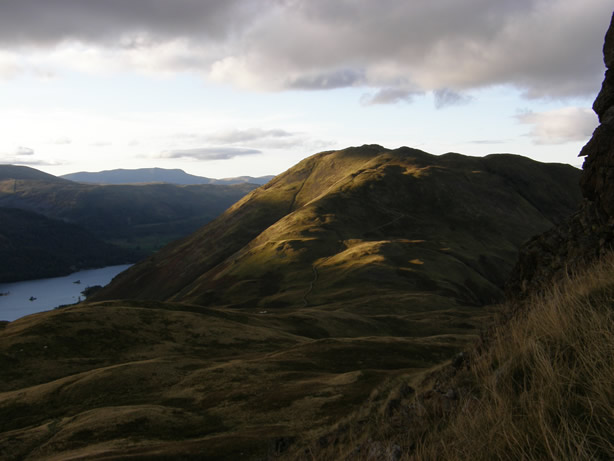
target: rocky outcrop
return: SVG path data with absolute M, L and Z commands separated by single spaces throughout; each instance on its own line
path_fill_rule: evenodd
M 614 21 L 605 37 L 604 58 L 607 70 L 602 88 L 593 105 L 593 109 L 599 117 L 600 125 L 595 131 L 592 138 L 582 150 L 580 155 L 585 157 L 581 182 L 582 191 L 586 199 L 594 203 L 599 212 L 608 217 L 614 216 L 614 74 Z
M 580 183 L 584 199 L 581 208 L 566 222 L 530 240 L 520 251 L 519 260 L 507 285 L 506 291 L 509 298 L 518 298 L 545 288 L 558 278 L 589 263 L 614 248 L 614 15 L 603 44 L 604 60 L 607 68 L 602 88 L 593 105 L 593 109 L 599 117 L 600 124 L 589 141 L 578 156 L 585 157 Z

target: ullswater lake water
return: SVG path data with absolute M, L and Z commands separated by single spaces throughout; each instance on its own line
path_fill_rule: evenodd
M 86 298 L 80 293 L 88 287 L 97 285 L 105 286 L 118 274 L 132 265 L 128 264 L 80 271 L 67 276 L 0 284 L 0 320 L 12 321 L 29 314 L 50 310 L 62 305 L 74 304 Z

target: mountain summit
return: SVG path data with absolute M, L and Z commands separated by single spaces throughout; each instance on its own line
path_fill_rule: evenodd
M 441 300 L 453 300 L 462 305 L 482 305 L 502 298 L 502 286 L 510 271 L 519 245 L 532 235 L 545 230 L 567 217 L 579 202 L 578 170 L 567 165 L 539 163 L 516 155 L 491 155 L 480 159 L 453 153 L 436 156 L 409 147 L 390 150 L 374 144 L 314 155 L 243 198 L 213 222 L 191 236 L 172 245 L 118 277 L 97 299 L 129 298 L 178 301 L 204 305 L 224 305 L 260 308 L 293 308 L 323 305 L 365 306 L 390 298 L 390 303 L 404 305 L 413 292 Z

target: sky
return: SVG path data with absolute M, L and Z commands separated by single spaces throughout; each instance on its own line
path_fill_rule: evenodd
M 609 0 L 48 0 L 0 0 L 0 163 L 27 165 L 55 175 L 120 168 L 180 168 L 192 174 L 218 178 L 278 174 L 315 152 L 376 143 L 388 148 L 410 146 L 435 154 L 454 152 L 477 156 L 493 153 L 516 153 L 544 162 L 561 162 L 580 167 L 583 159 L 576 157 L 599 121 L 591 109 L 605 73 L 601 46 L 614 9 Z

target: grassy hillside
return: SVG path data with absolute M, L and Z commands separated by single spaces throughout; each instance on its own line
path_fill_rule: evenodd
M 473 357 L 469 377 L 473 383 L 471 389 L 459 404 L 461 409 L 442 429 L 428 435 L 417 459 L 455 459 L 462 460 L 520 459 L 581 460 L 614 458 L 614 386 L 614 366 L 612 362 L 614 347 L 614 256 L 610 255 L 586 272 L 551 289 L 544 295 L 525 304 L 513 319 L 495 331 L 488 347 Z
M 614 414 L 614 400 L 612 352 L 614 348 L 614 254 L 610 253 L 596 264 L 522 303 L 501 307 L 509 316 L 486 334 L 480 342 L 467 350 L 463 360 L 430 375 L 422 382 L 414 380 L 412 393 L 394 394 L 396 400 L 372 409 L 368 415 L 359 414 L 323 439 L 290 451 L 283 459 L 358 460 L 378 459 L 373 454 L 395 453 L 395 459 L 411 461 L 520 459 L 529 460 L 605 460 L 614 458 Z
M 0 386 L 0 446 L 4 459 L 49 459 L 56 455 L 86 459 L 134 454 L 144 460 L 164 455 L 168 459 L 260 459 L 298 437 L 312 436 L 342 418 L 352 408 L 361 405 L 377 387 L 385 387 L 401 372 L 421 370 L 448 357 L 456 348 L 453 339 L 445 336 L 419 339 L 383 337 L 312 339 L 300 319 L 274 314 L 255 314 L 177 304 L 119 302 L 67 308 L 23 318 L 8 324 L 0 334 L 0 365 L 4 371 Z
M 134 298 L 182 301 L 203 305 L 228 305 L 262 309 L 322 306 L 330 304 L 357 312 L 383 300 L 400 308 L 429 299 L 425 304 L 478 306 L 501 299 L 502 286 L 514 262 L 518 246 L 529 237 L 548 228 L 571 212 L 579 203 L 578 170 L 568 166 L 541 164 L 519 156 L 503 155 L 474 158 L 452 153 L 438 157 L 407 148 L 390 151 L 376 145 L 313 155 L 244 198 L 216 220 L 188 238 L 173 245 L 123 274 L 101 294 L 99 299 Z
M 0 181 L 15 180 L 35 180 L 59 183 L 65 183 L 69 182 L 65 180 L 29 167 L 3 164 L 0 167 Z
M 6 282 L 66 275 L 81 269 L 101 267 L 133 261 L 140 256 L 131 251 L 115 247 L 101 241 L 89 232 L 73 224 L 47 218 L 41 215 L 17 209 L 0 208 L 0 275 L 0 282 Z
M 182 186 L 162 184 L 104 186 L 81 184 L 55 177 L 30 168 L 0 165 L 0 206 L 24 209 L 81 226 L 107 242 L 148 253 L 160 248 L 171 241 L 189 234 L 214 218 L 256 186 L 247 183 L 230 186 L 206 185 Z

